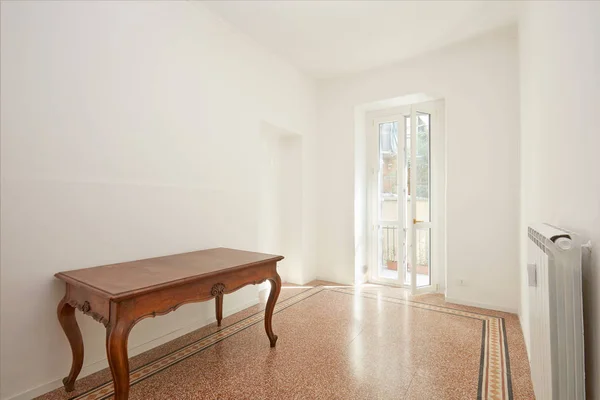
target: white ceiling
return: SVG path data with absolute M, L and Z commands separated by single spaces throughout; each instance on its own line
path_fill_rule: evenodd
M 392 63 L 516 22 L 518 2 L 510 0 L 502 1 L 471 0 L 467 1 L 264 1 L 210 1 L 204 2 L 210 9 L 256 41 L 312 76 L 322 78 L 355 72 Z

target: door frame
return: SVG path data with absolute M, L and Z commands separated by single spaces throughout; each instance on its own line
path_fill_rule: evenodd
M 367 195 L 368 257 L 368 282 L 407 288 L 414 294 L 444 291 L 446 283 L 446 153 L 445 116 L 445 101 L 441 99 L 381 110 L 366 113 L 366 127 Z M 431 286 L 417 287 L 413 279 L 407 284 L 404 276 L 405 268 L 401 261 L 403 256 L 399 256 L 399 280 L 393 280 L 377 277 L 378 260 L 377 248 L 378 232 L 377 228 L 378 217 L 377 213 L 378 201 L 378 169 L 379 155 L 378 151 L 379 141 L 378 123 L 399 120 L 399 116 L 411 118 L 413 108 L 417 111 L 422 111 L 430 114 L 430 168 L 431 172 L 430 177 L 431 220 L 430 263 Z M 404 173 L 398 173 L 400 188 L 404 189 Z M 413 229 L 413 223 L 406 224 L 406 229 Z M 405 147 L 405 137 L 403 134 L 402 147 Z M 403 249 L 397 253 L 404 253 L 404 246 L 398 246 Z M 411 131 L 415 125 L 411 119 Z M 402 198 L 407 201 L 403 193 Z M 401 217 L 406 218 L 406 214 Z

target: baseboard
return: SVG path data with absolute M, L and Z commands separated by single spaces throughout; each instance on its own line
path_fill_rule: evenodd
M 492 310 L 510 313 L 514 314 L 518 314 L 518 309 L 516 308 L 500 306 L 481 303 L 468 301 L 456 298 L 446 297 L 446 302 L 455 304 L 475 307 Z
M 313 278 L 305 279 L 302 281 L 297 281 L 291 280 L 289 279 L 284 282 L 287 283 L 300 286 L 304 286 L 308 283 L 318 279 L 317 277 L 311 277 Z
M 322 276 L 318 276 L 314 279 L 321 281 L 325 281 L 328 282 L 337 283 L 343 285 L 353 286 L 354 284 L 354 282 L 349 280 L 339 279 L 335 279 L 328 277 Z
M 529 363 L 531 363 L 531 358 L 530 353 L 529 342 L 525 336 L 523 329 L 522 316 L 520 312 L 519 311 L 518 315 L 521 331 L 522 335 L 523 334 L 526 351 Z
M 215 322 L 215 317 L 208 317 L 204 319 L 195 321 L 189 325 L 178 329 L 170 333 L 134 347 L 128 350 L 130 358 L 196 330 Z M 63 386 L 62 377 L 58 379 L 3 400 L 29 400 Z M 84 365 L 78 378 L 79 379 L 106 368 L 108 368 L 108 363 L 106 357 L 88 365 Z M 223 310 L 224 317 L 226 317 L 258 304 L 258 298 L 235 307 L 227 308 Z

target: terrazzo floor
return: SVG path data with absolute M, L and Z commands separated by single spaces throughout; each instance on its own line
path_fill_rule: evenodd
M 274 331 L 279 337 L 276 348 L 271 349 L 263 327 L 263 312 L 266 293 L 262 293 L 260 304 L 225 318 L 220 329 L 214 323 L 130 359 L 131 383 L 130 399 L 428 399 L 534 399 L 525 347 L 517 315 L 445 303 L 443 295 L 435 294 L 410 297 L 404 289 L 373 285 L 350 287 L 316 281 L 302 287 L 284 285 L 273 318 Z M 62 387 L 37 398 L 45 400 L 93 400 L 113 398 L 110 371 L 104 370 L 77 380 L 74 392 L 67 394 Z

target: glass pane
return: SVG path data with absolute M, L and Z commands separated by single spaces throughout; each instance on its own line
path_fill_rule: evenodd
M 398 128 L 398 122 L 388 122 L 379 124 L 379 160 L 380 164 L 379 173 L 379 215 L 381 220 L 394 221 L 398 221 Z
M 379 243 L 380 277 L 387 279 L 398 279 L 398 261 L 399 253 L 398 251 L 399 227 L 395 226 L 383 226 L 379 228 Z
M 415 240 L 416 250 L 416 263 L 417 283 L 417 287 L 428 286 L 431 284 L 430 264 L 430 229 L 416 229 L 415 232 L 416 236 Z
M 430 115 L 425 113 L 418 112 L 416 116 L 417 124 L 416 135 L 416 183 L 415 187 L 416 193 L 416 219 L 425 222 L 430 222 Z

